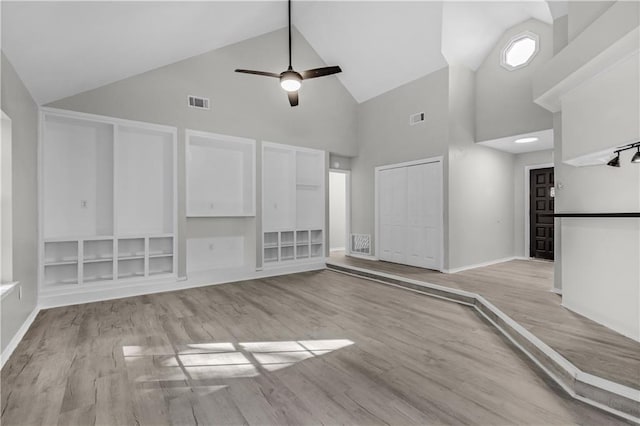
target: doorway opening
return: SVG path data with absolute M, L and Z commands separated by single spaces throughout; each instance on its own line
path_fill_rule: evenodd
M 349 184 L 350 172 L 345 170 L 330 170 L 329 175 L 329 241 L 330 251 L 343 251 L 348 252 L 349 232 Z
M 529 183 L 529 212 L 528 230 L 529 248 L 529 257 L 539 259 L 554 260 L 554 199 L 555 195 L 554 178 L 554 167 L 530 168 L 528 177 Z

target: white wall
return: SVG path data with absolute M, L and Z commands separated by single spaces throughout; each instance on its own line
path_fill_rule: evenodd
M 347 248 L 346 233 L 346 192 L 347 174 L 338 172 L 329 172 L 329 222 L 330 226 L 329 241 L 331 250 L 343 250 Z
M 550 112 L 534 103 L 531 87 L 532 78 L 537 72 L 553 55 L 553 45 L 554 39 L 552 26 L 536 20 L 532 19 L 515 26 L 506 31 L 500 38 L 476 72 L 476 99 L 475 103 L 476 125 L 476 141 L 484 141 L 552 128 L 552 117 Z M 502 51 L 511 38 L 526 31 L 533 32 L 539 36 L 539 51 L 527 66 L 514 70 L 508 70 L 501 66 L 500 60 Z
M 553 150 L 540 151 L 515 155 L 513 176 L 514 190 L 514 255 L 520 257 L 526 256 L 528 251 L 525 245 L 526 238 L 525 233 L 528 228 L 526 225 L 528 216 L 528 212 L 526 199 L 529 195 L 529 188 L 525 186 L 526 178 L 526 174 L 528 174 L 527 166 L 534 166 L 553 163 Z
M 451 66 L 449 70 L 449 138 L 448 161 L 448 258 L 447 269 L 453 270 L 513 256 L 513 166 L 513 155 L 476 144 L 474 140 L 475 94 L 475 79 L 472 71 L 462 66 Z
M 375 247 L 374 222 L 374 167 L 445 155 L 447 151 L 448 129 L 448 67 L 435 72 L 360 104 L 358 108 L 358 156 L 351 160 L 351 200 L 351 233 L 371 234 L 373 247 Z M 425 112 L 426 121 L 414 126 L 409 126 L 409 114 Z
M 3 352 L 10 341 L 36 306 L 37 302 L 37 232 L 38 228 L 37 205 L 37 136 L 38 120 L 37 107 L 31 96 L 3 52 L 1 58 L 1 109 L 12 119 L 12 160 L 13 250 L 13 279 L 20 282 L 23 297 L 19 299 L 19 291 L 14 291 L 2 300 L 1 313 L 1 337 L 0 346 Z
M 287 64 L 287 31 L 283 29 L 210 52 L 55 102 L 48 106 L 174 126 L 178 127 L 178 195 L 179 275 L 186 273 L 186 237 L 217 237 L 222 232 L 245 237 L 245 251 L 254 250 L 248 258 L 250 268 L 261 262 L 261 251 L 255 249 L 257 236 L 261 234 L 260 223 L 253 218 L 232 219 L 186 218 L 185 208 L 184 129 L 191 129 L 321 149 L 345 156 L 356 155 L 356 103 L 336 77 L 329 77 L 305 83 L 300 92 L 300 105 L 294 108 L 290 107 L 285 94 L 275 79 L 235 73 L 235 68 L 279 71 Z M 294 29 L 293 35 L 296 48 L 295 65 L 305 69 L 324 65 L 321 59 L 299 33 Z M 187 95 L 211 97 L 211 111 L 204 111 L 187 108 Z M 256 197 L 261 200 L 261 142 L 256 146 L 257 178 Z M 261 202 L 257 202 L 257 214 L 259 218 Z
M 568 40 L 571 41 L 615 3 L 615 1 L 568 1 Z

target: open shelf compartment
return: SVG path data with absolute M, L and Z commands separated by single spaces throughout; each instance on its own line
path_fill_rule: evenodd
M 83 241 L 83 262 L 105 262 L 112 261 L 113 257 L 113 239 L 103 239 L 101 240 L 87 240 Z
M 159 257 L 155 258 L 149 258 L 149 275 L 151 276 L 155 275 L 172 274 L 173 272 L 173 261 L 172 257 Z
M 77 262 L 72 264 L 45 265 L 44 272 L 44 282 L 46 286 L 78 284 L 78 267 Z
M 118 279 L 136 278 L 145 276 L 145 263 L 144 258 L 137 259 L 132 259 L 118 260 Z
M 44 257 L 44 265 L 53 265 L 72 264 L 78 262 L 78 241 L 57 241 L 55 242 L 45 242 Z
M 145 253 L 145 238 L 126 238 L 124 239 L 118 239 L 118 259 L 144 259 Z
M 149 237 L 149 257 L 169 257 L 173 255 L 173 237 Z

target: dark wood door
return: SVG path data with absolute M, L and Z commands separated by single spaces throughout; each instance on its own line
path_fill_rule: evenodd
M 554 217 L 549 215 L 554 213 L 554 168 L 546 168 L 542 169 L 534 169 L 530 171 L 530 257 L 553 260 L 554 258 Z

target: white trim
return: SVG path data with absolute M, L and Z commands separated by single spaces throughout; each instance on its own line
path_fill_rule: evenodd
M 426 164 L 439 162 L 443 162 L 444 156 L 438 156 L 422 159 L 409 161 L 400 163 L 396 163 L 387 165 L 378 166 L 374 168 L 375 172 L 391 169 Z
M 18 287 L 19 283 L 18 281 L 14 281 L 16 282 L 11 282 L 0 284 L 0 300 L 2 300 L 10 294 Z
M 444 266 L 445 251 L 444 248 L 444 212 L 445 208 L 444 179 L 444 156 L 437 156 L 428 158 L 380 166 L 374 167 L 374 225 L 373 252 L 376 259 L 379 255 L 378 251 L 379 235 L 379 198 L 378 194 L 379 184 L 379 172 L 385 170 L 431 163 L 441 163 L 441 194 L 442 198 L 441 203 L 440 251 L 440 264 L 438 270 L 445 273 Z
M 49 107 L 40 107 L 40 112 L 46 113 L 42 115 L 56 115 L 56 116 L 82 120 L 86 120 L 108 124 L 117 125 L 127 127 L 127 126 L 142 127 L 146 130 L 154 130 L 162 132 L 172 133 L 177 140 L 177 129 L 175 126 L 171 126 L 141 121 L 131 120 L 108 116 L 87 113 L 70 110 L 61 109 Z
M 2 352 L 0 356 L 0 369 L 3 368 L 6 362 L 14 352 L 18 345 L 20 343 L 32 324 L 40 311 L 40 306 L 36 306 L 26 319 Z
M 2 198 L 0 209 L 0 282 L 3 280 L 8 284 L 13 282 L 13 184 L 13 161 L 12 157 L 13 147 L 12 139 L 13 135 L 12 120 L 5 112 L 0 109 L 1 115 L 1 124 L 2 130 L 0 152 L 0 158 L 2 162 L 0 166 L 0 178 L 1 186 L 0 191 Z M 5 286 L 5 292 L 11 289 Z
M 377 261 L 379 260 L 376 256 L 363 254 L 355 253 L 345 253 L 345 255 L 350 257 L 367 260 Z
M 349 170 L 335 169 L 329 168 L 329 173 L 340 173 L 345 174 L 345 207 L 346 211 L 345 226 L 345 247 L 339 248 L 330 249 L 330 251 L 338 251 L 343 250 L 346 254 L 350 252 L 351 219 L 351 171 Z M 329 222 L 329 228 L 327 234 L 327 238 L 330 246 L 329 235 L 331 231 Z M 330 199 L 330 193 L 329 195 L 329 201 Z M 330 192 L 330 186 L 329 189 Z
M 96 286 L 89 291 L 60 293 L 60 292 L 40 296 L 40 307 L 44 309 L 110 300 L 152 294 L 223 284 L 232 283 L 309 271 L 325 269 L 325 257 L 320 257 L 317 261 L 303 263 L 299 262 L 276 266 L 257 271 L 252 271 L 244 267 L 223 270 L 217 269 L 205 271 L 192 272 L 186 280 L 172 277 L 151 281 L 147 279 L 135 281 L 130 280 L 124 286 Z
M 185 185 L 186 189 L 185 196 L 185 209 L 187 218 L 198 217 L 215 217 L 219 218 L 224 217 L 256 217 L 256 211 L 256 148 L 257 140 L 248 138 L 189 129 L 185 129 Z M 191 137 L 199 137 L 207 139 L 212 139 L 227 142 L 237 143 L 250 146 L 251 147 L 252 175 L 252 207 L 250 213 L 226 215 L 213 215 L 201 213 L 189 213 L 189 200 L 190 196 L 189 185 L 189 168 L 187 164 L 191 142 Z
M 530 247 L 530 171 L 538 169 L 551 168 L 555 167 L 553 162 L 547 163 L 532 165 L 526 165 L 524 168 L 524 258 L 531 258 Z
M 530 64 L 540 50 L 540 42 L 538 34 L 531 31 L 524 31 L 510 38 L 506 45 L 501 49 L 500 60 L 500 65 L 505 69 L 509 71 L 517 70 L 526 66 Z M 507 52 L 515 43 L 524 38 L 532 39 L 535 43 L 535 47 L 534 51 L 524 63 L 514 66 L 508 63 L 506 58 Z
M 525 259 L 519 258 L 515 256 L 510 257 L 502 258 L 479 263 L 460 267 L 457 268 L 443 269 L 442 272 L 452 274 L 468 270 L 489 266 L 502 263 L 507 262 L 514 260 L 527 260 Z

